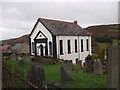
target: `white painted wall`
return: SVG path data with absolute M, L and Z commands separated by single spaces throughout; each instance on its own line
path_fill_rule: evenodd
M 89 36 L 58 36 L 56 37 L 57 47 L 57 56 L 58 58 L 68 60 L 72 60 L 74 64 L 75 62 L 76 64 L 76 62 L 77 57 L 80 61 L 81 59 L 83 63 L 84 61 L 86 56 L 89 54 L 91 55 L 91 47 L 90 49 L 91 45 L 91 37 Z M 58 54 L 60 53 L 60 51 L 59 40 L 63 40 L 63 55 Z M 68 53 L 67 40 L 70 40 L 71 44 L 71 52 L 69 55 Z M 77 47 L 78 51 L 79 52 L 75 53 L 75 39 L 77 39 L 77 45 L 78 43 Z M 86 39 L 88 39 L 89 45 L 89 51 L 87 51 L 86 46 Z M 81 52 L 81 39 L 83 39 L 83 52 Z
M 40 21 L 39 21 L 36 26 L 34 31 L 33 32 L 30 37 L 31 39 L 31 46 L 33 41 L 34 44 L 34 39 L 39 31 L 41 31 L 48 39 L 48 43 L 47 41 L 48 46 L 49 47 L 49 41 L 53 42 L 52 41 L 52 34 L 44 27 Z M 40 39 L 46 38 L 44 36 L 42 37 L 36 37 Z M 33 55 L 35 54 L 33 53 L 32 52 L 33 52 L 31 47 L 31 53 Z M 49 55 L 49 53 L 48 51 L 48 55 Z M 48 49 L 49 52 L 49 49 L 48 47 Z
M 74 64 L 75 62 L 76 64 L 76 59 L 79 58 L 77 59 L 82 60 L 82 64 L 85 60 L 85 58 L 89 53 L 91 56 L 91 36 L 56 36 L 57 50 L 57 58 L 58 58 L 66 60 L 72 60 Z M 31 41 L 31 45 L 33 41 L 34 43 L 34 39 L 38 32 L 41 31 L 48 39 L 48 43 L 47 41 L 48 47 L 48 55 L 51 56 L 49 52 L 49 41 L 53 42 L 52 41 L 52 34 L 43 26 L 41 22 L 37 22 L 39 23 L 37 24 L 35 29 L 31 36 L 30 35 Z M 59 40 L 63 40 L 63 55 L 60 55 L 59 52 L 59 47 L 60 49 L 59 44 Z M 71 44 L 71 52 L 69 55 L 68 53 L 67 40 L 70 40 Z M 78 51 L 79 52 L 75 53 L 75 39 L 77 39 L 78 45 L 77 44 Z M 89 43 L 89 51 L 86 51 L 86 39 L 88 39 Z M 81 52 L 81 39 L 83 39 L 83 52 Z M 37 37 L 37 39 L 41 39 L 46 38 L 42 35 L 44 37 Z M 31 49 L 31 54 L 34 55 L 34 53 L 32 53 L 32 47 Z M 37 46 L 38 46 L 42 43 L 38 43 Z M 40 51 L 38 51 L 38 54 L 40 54 Z M 44 47 L 44 44 L 43 45 Z

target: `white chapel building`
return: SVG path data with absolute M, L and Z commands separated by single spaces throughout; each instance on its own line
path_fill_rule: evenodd
M 82 63 L 85 62 L 85 58 L 90 54 L 91 56 L 91 36 L 83 29 L 77 24 L 77 21 L 71 22 L 70 22 L 55 20 L 40 18 L 38 18 L 38 19 L 32 31 L 29 36 L 30 46 L 30 55 L 43 56 L 48 56 L 55 57 L 61 59 L 68 60 L 72 60 L 73 63 L 76 63 L 76 60 L 82 60 Z

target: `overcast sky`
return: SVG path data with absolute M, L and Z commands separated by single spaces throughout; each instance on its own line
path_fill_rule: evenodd
M 8 2 L 6 1 L 6 2 L 2 2 L 2 27 L 0 27 L 0 31 L 2 32 L 2 37 L 0 40 L 3 39 L 3 40 L 5 39 L 16 38 L 26 34 L 28 34 L 30 33 L 38 18 L 44 18 L 60 20 L 67 21 L 72 21 L 77 20 L 79 25 L 84 28 L 89 26 L 96 25 L 110 24 L 114 24 L 118 23 L 118 2 L 80 2 L 72 0 L 72 2 L 69 2 L 64 0 L 56 2 L 55 1 L 55 0 L 48 2 L 34 2 L 31 0 L 33 2 L 13 2 Z

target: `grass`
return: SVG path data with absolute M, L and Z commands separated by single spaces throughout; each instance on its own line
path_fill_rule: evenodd
M 78 70 L 76 66 L 75 65 L 74 70 L 72 73 L 72 80 L 66 82 L 68 82 L 72 85 L 68 87 L 65 88 L 104 88 L 106 87 L 107 79 L 106 75 L 102 75 L 88 74 L 82 72 L 82 70 Z M 40 67 L 41 65 L 44 69 L 45 70 L 46 82 L 53 82 L 60 81 L 60 65 L 58 64 L 54 64 L 50 65 L 40 64 Z M 3 62 L 10 65 L 11 66 L 15 68 L 19 69 L 24 72 L 29 71 L 27 70 L 31 67 L 30 66 L 29 64 L 27 64 L 23 67 L 18 67 L 18 61 L 4 60 Z M 76 72 L 77 71 L 79 72 Z
M 109 30 L 109 32 L 119 32 L 119 30 Z
M 118 44 L 118 40 L 117 39 L 113 39 L 113 43 L 112 41 L 113 44 Z
M 98 44 L 98 46 L 108 46 L 110 44 L 108 43 L 97 42 Z
M 30 64 L 25 64 L 24 67 L 19 67 L 19 61 L 17 59 L 16 61 L 10 60 L 6 59 L 8 60 L 3 60 L 3 62 L 11 67 L 15 68 L 16 69 L 20 70 L 20 72 L 27 72 L 30 67 Z
M 98 46 L 109 46 L 111 44 L 109 43 L 97 42 Z M 112 39 L 112 44 L 118 44 L 118 40 L 116 39 Z

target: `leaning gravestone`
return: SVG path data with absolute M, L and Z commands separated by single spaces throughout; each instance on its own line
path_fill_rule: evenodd
M 77 62 L 78 68 L 79 69 L 83 68 L 82 67 L 82 60 L 80 60 Z
M 71 80 L 72 78 L 71 74 L 71 70 L 68 68 L 67 68 L 65 64 L 62 64 L 60 69 L 61 73 L 61 80 L 64 80 L 62 81 L 67 80 Z
M 103 72 L 102 63 L 100 59 L 98 59 L 94 61 L 94 73 L 97 74 L 103 74 Z
M 44 88 L 45 82 L 45 76 L 44 69 L 41 67 L 40 66 L 36 61 L 32 61 L 32 65 L 28 75 L 29 75 L 29 78 L 30 82 L 31 82 L 35 85 L 39 87 L 37 88 Z
M 17 55 L 14 53 L 13 52 L 10 56 L 10 60 L 17 60 Z
M 93 62 L 92 64 L 93 60 L 92 62 L 92 57 L 93 56 L 89 55 L 85 58 L 85 64 L 86 72 L 89 73 L 93 71 Z
M 120 90 L 120 71 L 119 73 L 120 67 L 118 70 L 118 68 L 120 65 L 119 66 L 120 62 L 120 55 L 119 50 L 120 52 L 120 46 L 118 45 L 113 45 L 109 47 L 108 50 L 108 54 L 107 69 L 107 73 L 108 81 L 107 79 L 108 83 L 108 88 L 117 88 L 117 90 Z

